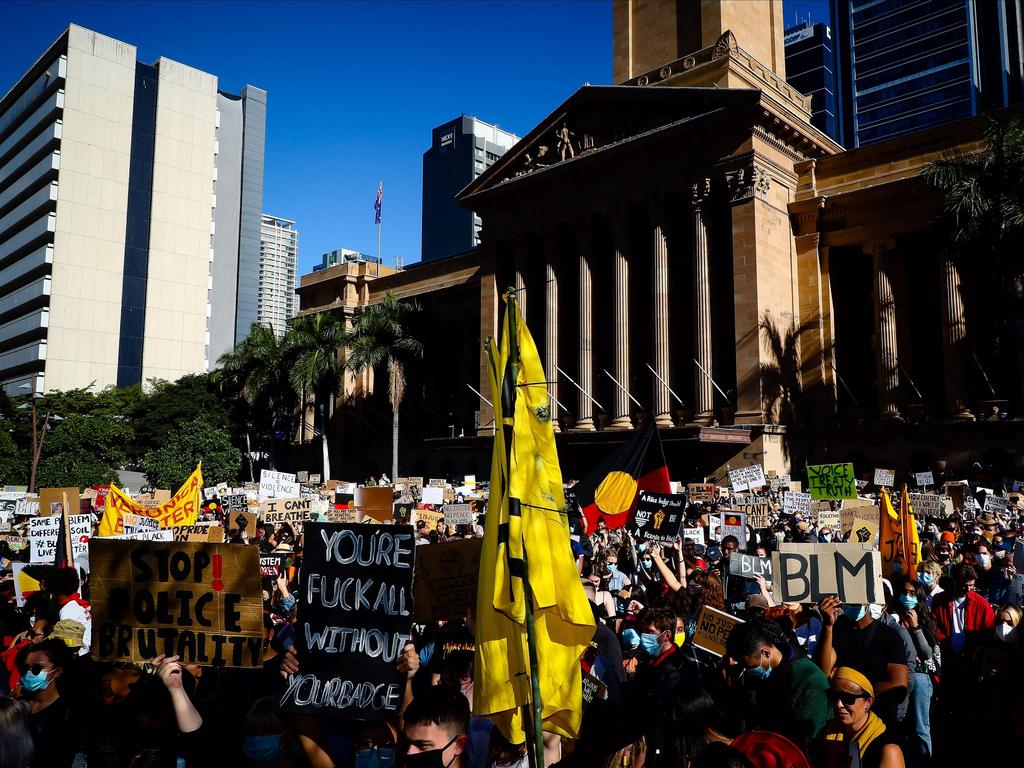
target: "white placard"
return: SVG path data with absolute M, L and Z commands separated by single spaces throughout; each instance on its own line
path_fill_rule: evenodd
M 987 494 L 985 500 L 983 510 L 984 512 L 999 513 L 1005 513 L 1008 505 L 1008 498 Z
M 421 503 L 426 504 L 439 505 L 444 503 L 444 487 L 428 486 L 421 489 Z
M 732 487 L 734 491 L 752 490 L 767 485 L 762 465 L 752 465 L 750 466 L 727 470 Z
M 147 541 L 174 541 L 174 531 L 170 528 L 163 528 L 153 531 L 149 531 L 127 534 L 116 535 L 102 538 L 107 539 L 134 540 Z
M 874 471 L 874 478 L 873 482 L 875 486 L 893 488 L 895 481 L 895 470 L 876 468 Z
M 783 495 L 783 512 L 786 514 L 799 514 L 803 517 L 809 516 L 811 509 L 812 498 L 810 493 L 786 492 Z
M 298 498 L 300 494 L 300 485 L 296 480 L 296 474 L 273 471 L 263 469 L 260 474 L 259 499 L 276 498 Z
M 30 562 L 52 564 L 54 560 L 61 523 L 61 515 L 50 515 L 32 518 L 30 522 L 29 536 L 30 540 Z M 92 528 L 91 515 L 68 515 L 72 548 L 72 557 L 77 564 L 83 565 L 88 551 L 88 543 Z
M 932 471 L 927 471 L 929 472 L 915 473 L 916 483 L 918 487 L 934 486 L 934 479 Z
M 689 540 L 699 545 L 706 545 L 704 527 L 696 526 L 698 527 L 683 527 L 683 541 Z

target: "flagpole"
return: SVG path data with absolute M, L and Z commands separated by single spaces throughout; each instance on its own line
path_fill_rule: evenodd
M 523 556 L 523 579 L 528 655 L 529 659 L 532 709 L 532 721 L 534 740 L 534 765 L 542 767 L 544 763 L 544 750 L 542 726 L 542 701 L 539 681 L 535 618 L 533 608 L 533 593 L 529 578 L 529 557 L 524 547 Z M 510 291 L 507 313 L 512 319 L 504 331 L 510 334 L 509 343 L 509 359 L 512 370 L 512 380 L 517 383 L 520 369 L 520 356 L 516 332 L 518 325 L 518 305 L 514 291 Z M 515 411 L 513 399 L 513 409 L 510 415 L 514 421 Z M 513 398 L 518 395 L 513 387 Z
M 382 212 L 377 218 L 378 249 L 377 256 L 376 274 L 379 278 L 379 269 L 381 261 L 381 240 L 382 218 Z M 381 191 L 381 212 L 382 210 L 382 178 L 379 183 L 379 188 Z

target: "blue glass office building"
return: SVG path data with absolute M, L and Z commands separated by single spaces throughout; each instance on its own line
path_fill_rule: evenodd
M 784 38 L 787 81 L 802 93 L 811 97 L 812 124 L 833 139 L 838 139 L 839 127 L 836 98 L 838 87 L 833 34 L 829 25 L 821 23 L 806 23 L 785 30 Z
M 1021 4 L 1012 0 L 832 0 L 832 22 L 835 35 L 838 78 L 839 135 L 835 138 L 849 148 L 877 142 L 1002 107 L 1020 99 L 1022 82 L 1020 20 Z

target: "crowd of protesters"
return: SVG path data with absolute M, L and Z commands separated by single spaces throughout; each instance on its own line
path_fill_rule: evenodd
M 884 602 L 852 605 L 829 596 L 817 604 L 776 604 L 764 576 L 745 579 L 730 573 L 729 562 L 740 551 L 769 557 L 781 542 L 843 541 L 843 534 L 781 511 L 781 496 L 767 488 L 757 493 L 772 506 L 771 525 L 717 540 L 706 526 L 729 501 L 687 503 L 685 525 L 704 527 L 707 544 L 680 539 L 663 545 L 640 541 L 628 527 L 610 529 L 603 519 L 590 531 L 578 509 L 569 509 L 570 547 L 597 624 L 593 640 L 581 663 L 587 679 L 598 684 L 585 701 L 581 737 L 572 744 L 546 734 L 545 765 L 699 768 L 710 766 L 858 766 L 866 768 L 955 764 L 1019 754 L 1024 744 L 1024 672 L 1020 608 L 1013 604 L 1015 567 L 1024 557 L 1016 512 L 919 517 L 920 559 L 915 570 L 886 580 Z M 470 608 L 462 620 L 418 624 L 398 663 L 408 680 L 401 717 L 393 722 L 290 715 L 278 708 L 288 675 L 299 669 L 295 627 L 303 535 L 288 526 L 260 526 L 251 542 L 263 551 L 290 554 L 278 577 L 263 577 L 265 651 L 263 669 L 229 669 L 181 664 L 178 658 L 160 656 L 145 664 L 111 663 L 93 658 L 88 575 L 71 568 L 51 568 L 42 579 L 42 588 L 17 606 L 10 576 L 0 583 L 0 632 L 3 636 L 0 712 L 0 768 L 243 765 L 277 766 L 444 766 L 448 768 L 527 768 L 526 747 L 507 743 L 487 719 L 473 716 L 474 614 Z M 697 619 L 705 605 L 742 619 L 729 634 L 722 656 L 695 645 Z M 483 534 L 476 526 L 417 526 L 417 545 Z M 5 564 L 19 556 L 0 541 Z

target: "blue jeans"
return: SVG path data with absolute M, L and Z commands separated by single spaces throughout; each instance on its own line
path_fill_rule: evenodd
M 911 672 L 909 680 L 909 713 L 911 717 L 912 732 L 908 729 L 910 755 L 912 764 L 926 764 L 932 755 L 932 743 L 930 731 L 930 710 L 933 692 L 933 683 L 931 678 L 927 673 Z

